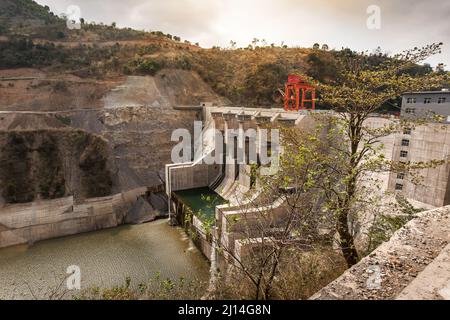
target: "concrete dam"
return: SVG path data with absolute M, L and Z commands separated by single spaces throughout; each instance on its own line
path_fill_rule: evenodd
M 228 270 L 234 257 L 243 257 L 262 241 L 257 232 L 238 222 L 243 215 L 250 221 L 259 214 L 268 213 L 267 225 L 271 231 L 270 236 L 276 238 L 285 216 L 285 198 L 262 199 L 255 171 L 269 169 L 260 160 L 273 154 L 276 143 L 272 139 L 270 127 L 309 129 L 314 125 L 314 118 L 310 112 L 296 112 L 274 109 L 227 107 L 217 102 L 203 102 L 198 105 L 181 106 L 178 102 L 160 119 L 156 119 L 155 110 L 164 111 L 164 99 L 152 102 L 153 106 L 134 106 L 124 107 L 114 106 L 115 102 L 122 104 L 122 96 L 131 97 L 134 89 L 124 87 L 118 89 L 108 100 L 109 107 L 101 111 L 72 111 L 64 114 L 71 117 L 73 126 L 104 136 L 111 144 L 115 166 L 113 185 L 114 194 L 106 197 L 78 199 L 71 196 L 52 200 L 41 200 L 31 203 L 4 206 L 0 211 L 0 247 L 20 245 L 24 246 L 49 239 L 109 228 L 115 228 L 123 224 L 144 222 L 167 214 L 172 225 L 183 226 L 199 250 L 211 265 L 209 274 L 213 274 L 215 270 Z M 398 160 L 405 157 L 405 150 L 410 161 L 426 161 L 430 159 L 446 159 L 449 155 L 448 125 L 430 124 L 413 130 L 382 138 L 384 158 Z M 382 192 L 401 194 L 425 208 L 432 209 L 449 205 L 449 166 L 445 165 L 438 168 L 424 170 L 422 184 L 416 185 L 399 175 L 381 173 L 376 177 L 382 181 Z M 175 146 L 165 125 L 174 115 L 179 126 L 193 133 L 192 122 L 202 120 L 200 139 L 193 141 L 202 148 L 190 150 L 189 156 L 176 163 L 170 163 L 170 152 Z M 149 199 L 164 192 L 167 200 L 156 215 L 147 204 Z M 399 120 L 394 117 L 374 115 L 368 120 L 370 126 L 379 127 Z M 205 160 L 216 157 L 217 146 L 224 151 L 219 160 L 212 163 Z M 141 140 L 145 134 L 158 135 L 155 141 Z M 196 248 L 188 246 L 183 255 L 198 252 Z M 150 127 L 147 121 L 157 121 L 157 128 Z M 158 173 L 159 163 L 166 163 L 164 170 Z M 203 275 L 208 275 L 207 267 L 202 263 Z M 164 250 L 165 243 L 152 247 Z M 220 133 L 224 141 L 216 139 L 215 133 Z M 250 162 L 251 154 L 256 154 L 256 161 Z M 226 245 L 227 253 L 220 250 Z M 143 146 L 146 153 L 138 150 Z M 244 135 L 250 131 L 254 132 L 248 136 Z M 405 139 L 410 142 L 405 146 Z
M 200 151 L 194 154 L 192 161 L 166 165 L 166 193 L 169 200 L 169 213 L 173 223 L 185 226 L 192 236 L 195 243 L 211 263 L 211 275 L 217 270 L 230 271 L 237 259 L 243 259 L 263 240 L 258 232 L 259 225 L 256 216 L 268 214 L 267 228 L 274 231 L 269 235 L 275 238 L 286 217 L 286 196 L 270 199 L 260 199 L 260 187 L 254 177 L 253 170 L 266 169 L 259 164 L 249 163 L 250 144 L 245 132 L 249 129 L 256 131 L 254 142 L 258 159 L 271 148 L 271 142 L 261 138 L 266 127 L 289 127 L 307 130 L 314 125 L 314 117 L 308 112 L 291 112 L 280 109 L 261 109 L 205 106 L 203 110 L 204 124 L 203 133 L 196 143 L 201 146 Z M 443 215 L 442 219 L 448 219 L 450 211 L 448 197 L 450 193 L 448 182 L 450 167 L 446 164 L 440 167 L 422 170 L 423 182 L 418 186 L 395 173 L 379 173 L 376 178 L 381 182 L 382 190 L 373 190 L 383 196 L 401 194 L 413 203 L 428 209 L 443 207 L 438 213 Z M 449 140 L 447 134 L 448 128 L 439 124 L 429 124 L 425 126 L 420 126 L 411 131 L 391 135 L 382 138 L 379 144 L 386 160 L 398 160 L 404 157 L 405 140 L 408 140 L 408 161 L 425 161 L 433 159 L 445 159 L 450 156 Z M 444 222 L 436 233 L 436 237 L 423 241 L 424 246 L 431 246 L 436 249 L 428 262 L 438 259 L 443 260 L 448 252 L 448 222 Z M 395 116 L 373 115 L 366 125 L 372 128 L 379 128 L 399 120 Z M 208 164 L 204 162 L 223 142 L 223 162 Z M 340 285 L 324 289 L 327 294 L 343 294 L 329 292 L 352 284 L 344 276 L 335 282 Z M 385 297 L 396 298 L 406 288 L 411 280 L 406 280 L 393 291 L 385 294 Z M 395 237 L 384 246 L 401 251 L 405 249 Z M 367 263 L 364 259 L 356 268 L 365 269 Z M 225 138 L 216 142 L 213 136 L 218 133 Z M 425 270 L 426 265 L 416 269 L 419 274 Z M 422 215 L 428 217 L 433 217 L 433 210 Z M 445 282 L 436 286 L 433 290 L 445 286 Z M 421 216 L 414 222 L 421 226 Z M 356 298 L 359 290 L 350 296 Z M 435 241 L 443 244 L 435 247 Z M 415 229 L 416 234 L 423 234 Z M 212 197 L 212 201 L 204 200 Z

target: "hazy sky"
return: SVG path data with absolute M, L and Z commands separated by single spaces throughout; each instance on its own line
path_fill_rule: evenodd
M 442 61 L 450 68 L 450 1 L 445 0 L 266 0 L 42 0 L 36 0 L 42 4 L 47 4 L 56 14 L 65 13 L 69 5 L 78 5 L 81 10 L 81 16 L 87 20 L 107 23 L 116 22 L 118 26 L 149 30 L 160 30 L 198 43 L 205 48 L 215 45 L 228 46 L 231 39 L 237 42 L 240 47 L 250 43 L 253 38 L 265 39 L 268 44 L 273 43 L 279 44 L 283 41 L 290 46 L 311 47 L 315 42 L 328 44 L 332 48 L 349 47 L 356 50 L 373 50 L 379 46 L 385 51 L 395 53 L 403 50 L 436 42 L 444 42 L 444 52 L 428 61 L 434 65 Z M 366 22 L 370 15 L 366 9 L 371 5 L 377 5 L 381 10 L 381 29 L 368 29 Z

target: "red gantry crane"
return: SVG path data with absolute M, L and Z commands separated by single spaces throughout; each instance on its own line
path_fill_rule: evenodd
M 300 76 L 294 75 L 289 75 L 288 80 L 285 86 L 284 99 L 284 109 L 287 111 L 312 110 L 315 110 L 315 104 L 316 94 L 315 87 L 305 82 Z

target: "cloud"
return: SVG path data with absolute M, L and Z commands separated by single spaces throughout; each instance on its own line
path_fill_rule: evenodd
M 57 13 L 62 13 L 71 3 L 80 6 L 83 17 L 90 21 L 109 23 L 114 21 L 120 26 L 127 26 L 139 29 L 158 30 L 180 36 L 185 39 L 200 43 L 205 46 L 221 45 L 226 46 L 230 40 L 236 40 L 240 46 L 248 44 L 255 37 L 279 44 L 283 41 L 289 45 L 310 46 L 315 42 L 326 43 L 335 48 L 350 47 L 359 50 L 372 50 L 379 46 L 390 52 L 396 52 L 413 47 L 441 41 L 446 44 L 443 54 L 429 61 L 435 64 L 441 60 L 450 66 L 450 25 L 447 20 L 450 15 L 450 3 L 445 0 L 318 0 L 311 1 L 303 0 L 128 0 L 38 0 L 39 3 L 48 5 Z M 370 30 L 365 26 L 368 15 L 366 10 L 369 5 L 378 5 L 381 9 L 381 30 Z
M 181 33 L 185 36 L 191 36 L 208 30 L 219 12 L 220 2 L 199 0 L 186 0 L 182 1 L 176 0 L 152 1 L 136 0 L 111 0 L 107 1 L 85 0 L 38 0 L 39 3 L 47 5 L 57 14 L 63 13 L 69 5 L 76 5 L 80 7 L 82 17 L 89 21 L 103 22 L 106 23 L 116 22 L 118 26 L 131 27 L 138 29 L 153 30 L 160 30 L 166 32 Z

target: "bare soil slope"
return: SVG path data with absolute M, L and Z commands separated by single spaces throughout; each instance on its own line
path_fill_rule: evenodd
M 11 69 L 9 70 L 0 70 L 0 110 L 31 111 L 56 111 L 99 108 L 103 107 L 102 97 L 122 80 L 121 78 L 108 80 L 84 79 L 68 74 L 50 74 L 40 70 L 34 69 Z

